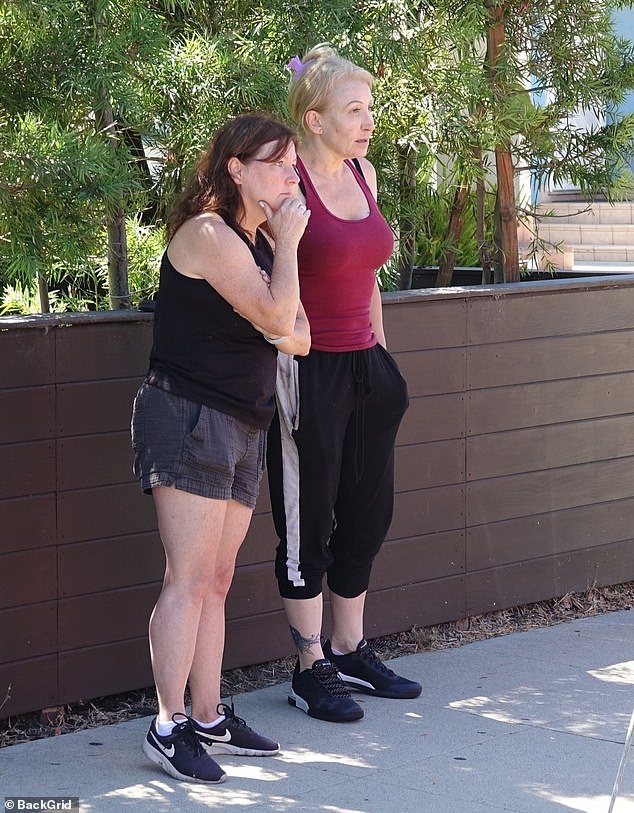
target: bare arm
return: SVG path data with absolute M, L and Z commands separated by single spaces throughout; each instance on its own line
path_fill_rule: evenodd
M 376 281 L 370 305 L 370 316 L 372 328 L 380 344 L 386 349 L 386 342 L 383 323 L 382 310 L 382 306 L 380 290 Z M 360 159 L 365 179 L 375 199 L 377 198 L 377 182 L 376 171 L 371 163 L 366 158 Z
M 311 344 L 310 325 L 304 307 L 300 301 L 293 331 L 289 336 L 274 336 L 270 335 L 257 324 L 252 323 L 254 327 L 262 333 L 266 339 L 276 346 L 279 351 L 291 355 L 307 355 L 310 349 Z M 270 285 L 270 276 L 261 268 L 260 273 L 264 281 Z
M 276 242 L 274 269 L 270 285 L 264 281 L 247 245 L 218 216 L 207 213 L 196 216 L 181 226 L 169 246 L 168 255 L 175 268 L 186 276 L 206 279 L 222 297 L 247 319 L 271 335 L 290 335 L 293 331 L 299 303 L 299 285 L 297 273 L 297 246 L 305 228 L 309 216 L 295 199 L 288 199 L 275 213 L 267 205 L 263 207 Z
M 370 305 L 370 318 L 373 331 L 376 336 L 379 343 L 386 349 L 386 342 L 383 323 L 381 295 L 377 281 L 375 285 Z
M 293 333 L 282 341 L 276 344 L 278 351 L 291 355 L 299 355 L 303 356 L 308 355 L 311 344 L 311 339 L 309 322 L 303 306 L 300 302 L 297 314 Z

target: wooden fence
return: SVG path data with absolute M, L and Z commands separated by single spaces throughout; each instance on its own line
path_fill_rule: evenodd
M 634 275 L 556 282 L 384 294 L 386 328 L 390 346 L 409 384 L 411 403 L 398 437 L 395 514 L 389 536 L 375 567 L 367 604 L 367 637 L 448 621 L 634 578 Z M 128 312 L 0 319 L 0 703 L 8 692 L 0 717 L 148 686 L 152 682 L 146 635 L 148 617 L 159 590 L 163 561 L 151 497 L 144 496 L 132 478 L 129 427 L 131 401 L 146 368 L 153 316 Z M 225 668 L 262 662 L 291 653 L 292 646 L 273 575 L 274 534 L 264 485 L 228 600 Z

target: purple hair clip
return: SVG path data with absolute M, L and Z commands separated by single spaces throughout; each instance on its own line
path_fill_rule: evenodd
M 304 70 L 305 70 L 306 66 L 297 55 L 290 60 L 286 66 L 287 69 L 293 72 L 295 79 L 299 79 Z

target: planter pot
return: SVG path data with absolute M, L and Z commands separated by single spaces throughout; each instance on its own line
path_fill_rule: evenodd
M 546 271 L 533 271 L 522 275 L 521 282 L 536 281 L 544 281 L 562 279 L 586 278 L 590 276 L 604 276 L 599 272 L 588 272 L 569 270 L 557 270 L 551 273 Z M 482 284 L 482 267 L 455 267 L 452 279 L 451 287 L 477 286 Z M 413 269 L 412 280 L 412 289 L 434 288 L 438 270 L 438 266 L 418 266 Z
M 482 268 L 476 267 L 456 267 L 454 270 L 451 287 L 460 287 L 474 285 L 480 285 L 482 282 Z M 435 283 L 438 271 L 438 266 L 418 266 L 414 268 L 412 276 L 412 289 L 431 288 L 435 287 Z

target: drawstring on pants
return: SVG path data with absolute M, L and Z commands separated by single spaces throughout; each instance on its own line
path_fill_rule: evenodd
M 354 381 L 355 395 L 354 427 L 355 439 L 354 472 L 354 486 L 358 483 L 363 472 L 364 464 L 364 446 L 363 439 L 365 420 L 365 399 L 371 391 L 370 376 L 369 354 L 365 351 L 355 351 L 352 356 L 352 369 Z

